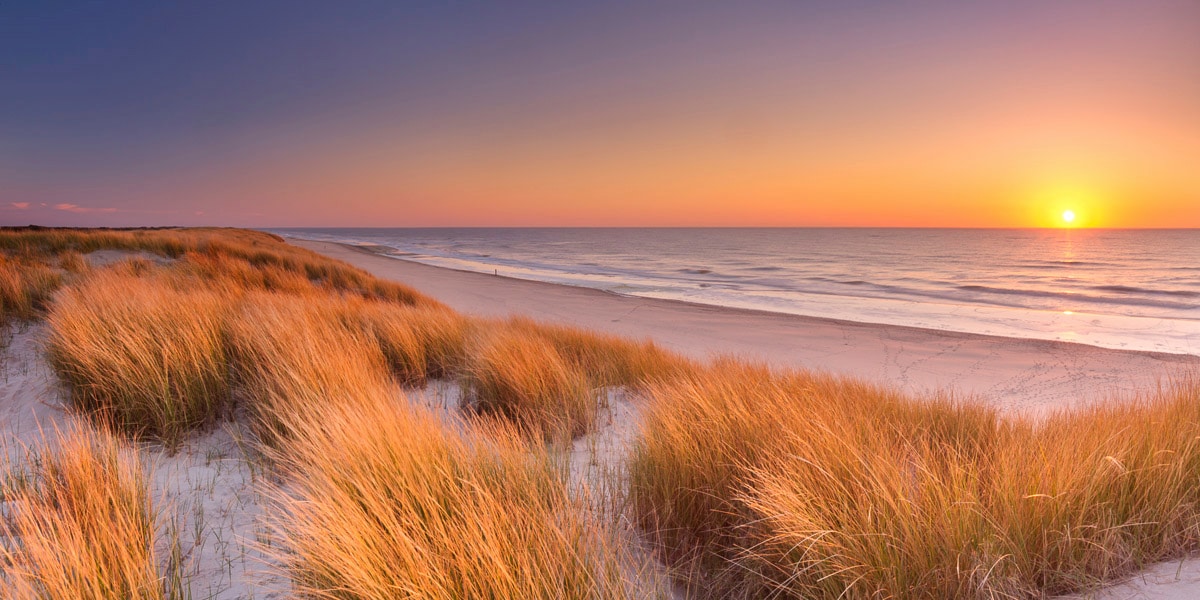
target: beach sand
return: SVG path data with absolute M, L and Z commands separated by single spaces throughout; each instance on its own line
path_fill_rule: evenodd
M 650 338 L 667 348 L 697 358 L 723 354 L 764 361 L 775 366 L 820 369 L 863 378 L 914 393 L 941 391 L 972 396 L 1012 414 L 1042 415 L 1055 410 L 1152 389 L 1161 382 L 1200 369 L 1200 357 L 1112 350 L 1079 344 L 1007 338 L 886 325 L 859 323 L 616 295 L 602 291 L 435 267 L 381 255 L 371 250 L 329 242 L 288 240 L 294 244 L 355 265 L 377 276 L 406 283 L 466 314 L 497 317 L 520 315 L 636 338 Z

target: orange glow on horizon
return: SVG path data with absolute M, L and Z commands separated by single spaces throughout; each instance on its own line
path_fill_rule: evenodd
M 972 13 L 967 7 L 906 19 L 885 18 L 884 11 L 813 12 L 814 19 L 758 18 L 743 10 L 723 11 L 672 39 L 647 24 L 569 43 L 578 36 L 556 35 L 480 52 L 446 53 L 444 65 L 426 65 L 422 53 L 395 50 L 395 57 L 415 57 L 412 72 L 380 63 L 359 84 L 319 81 L 303 87 L 313 104 L 275 111 L 276 94 L 212 103 L 232 114 L 210 129 L 187 102 L 173 110 L 136 111 L 119 101 L 106 113 L 81 104 L 80 117 L 106 116 L 113 121 L 82 128 L 50 109 L 40 123 L 62 123 L 61 141 L 29 126 L 29 142 L 0 143 L 0 159 L 28 145 L 40 167 L 0 169 L 0 221 L 7 224 L 112 225 L 229 225 L 259 227 L 603 227 L 612 226 L 1086 228 L 1200 228 L 1200 78 L 1192 77 L 1200 51 L 1200 5 L 1150 9 L 1135 3 L 1104 8 L 1083 4 L 1038 10 Z M 239 126 L 242 113 L 255 106 L 272 108 Z M 43 146 L 64 148 L 60 165 Z M 173 115 L 181 121 L 167 128 L 154 119 Z M 266 94 L 272 86 L 239 86 Z M 238 86 L 209 86 L 203 89 L 237 91 Z M 113 132 L 141 132 L 128 140 Z

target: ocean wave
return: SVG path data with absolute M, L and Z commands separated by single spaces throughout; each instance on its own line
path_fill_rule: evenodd
M 1176 297 L 1193 298 L 1200 298 L 1200 292 L 1184 290 L 1170 290 L 1147 288 L 1119 285 L 1103 285 L 1089 288 L 1098 291 L 1103 291 L 1119 293 L 1155 295 L 1163 295 Z
M 1077 292 L 1033 290 L 1025 289 L 1001 288 L 982 285 L 961 285 L 956 288 L 965 291 L 981 292 L 1000 295 L 1035 298 L 1057 299 L 1066 301 L 1110 305 L 1131 305 L 1171 309 L 1197 309 L 1197 304 L 1164 301 L 1144 298 L 1139 299 L 1127 297 L 1116 298 L 1104 296 L 1091 295 Z M 1119 286 L 1097 286 L 1094 290 L 1103 287 L 1121 287 Z
M 1123 266 L 1116 263 L 1096 261 L 1068 260 L 1049 260 L 1047 261 L 1036 261 L 1016 264 L 1017 267 L 1031 269 L 1068 269 L 1077 267 L 1100 268 L 1113 268 Z

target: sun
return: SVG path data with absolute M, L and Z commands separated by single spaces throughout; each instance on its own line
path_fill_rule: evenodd
M 1104 215 L 1104 208 L 1108 201 L 1104 192 L 1096 186 L 1082 183 L 1052 183 L 1033 188 L 1025 201 L 1031 216 L 1029 220 L 1032 226 L 1049 228 L 1072 229 L 1092 228 L 1098 226 Z

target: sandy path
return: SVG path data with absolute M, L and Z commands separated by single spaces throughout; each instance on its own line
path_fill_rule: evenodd
M 1038 413 L 1112 395 L 1147 389 L 1166 376 L 1200 368 L 1200 357 L 1121 351 L 1069 343 L 1005 338 L 884 325 L 867 324 L 621 296 L 600 291 L 440 268 L 383 256 L 361 249 L 329 242 L 289 240 L 293 243 L 358 266 L 378 276 L 406 283 L 464 313 L 485 316 L 520 314 L 633 337 L 649 337 L 666 347 L 698 358 L 723 353 L 764 360 L 776 365 L 825 369 L 895 385 L 913 393 L 941 389 L 976 395 L 1008 411 Z

